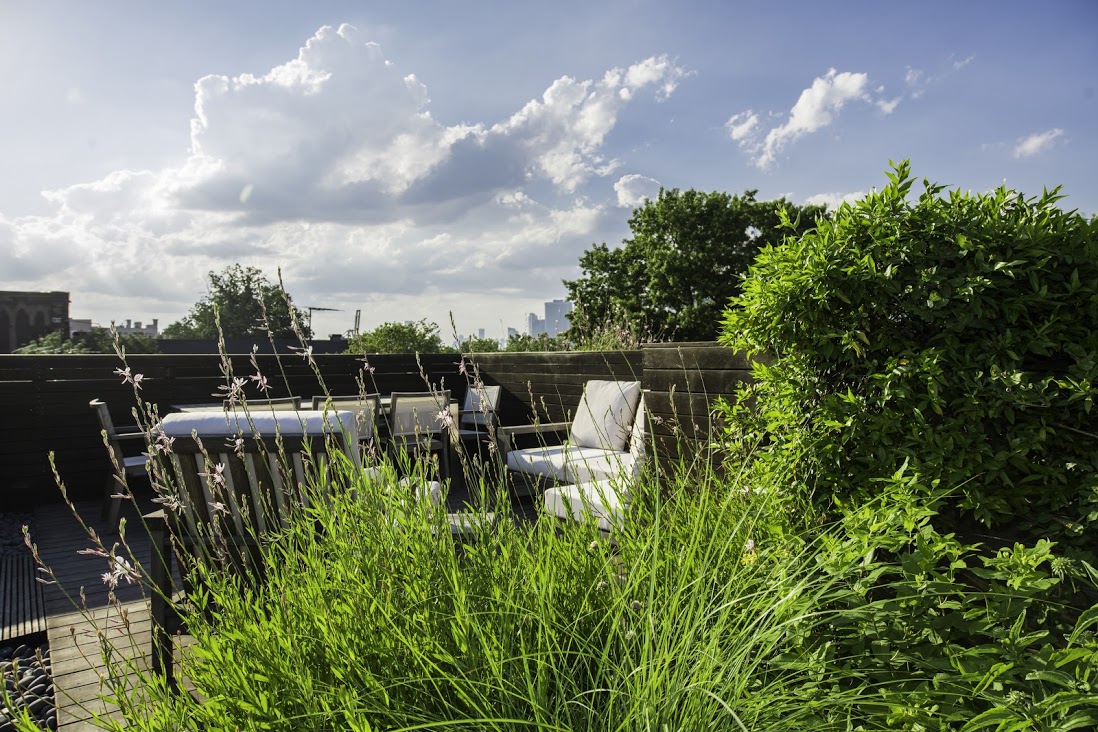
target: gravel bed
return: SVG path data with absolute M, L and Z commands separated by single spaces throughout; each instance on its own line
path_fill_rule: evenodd
M 0 674 L 3 678 L 4 687 L 13 705 L 13 710 L 0 704 L 0 732 L 14 732 L 15 726 L 11 718 L 26 708 L 42 729 L 57 730 L 57 714 L 54 695 L 54 688 L 50 674 L 49 646 L 44 641 L 39 644 L 24 644 L 0 648 Z
M 30 638 L 16 639 L 0 642 L 0 678 L 13 707 L 9 709 L 0 697 L 0 732 L 14 732 L 15 727 L 11 717 L 25 708 L 43 729 L 57 730 L 57 716 L 54 687 L 50 673 L 49 646 L 40 634 L 37 639 Z M 22 525 L 32 523 L 32 515 L 28 513 L 0 513 L 0 556 L 29 553 L 23 542 Z

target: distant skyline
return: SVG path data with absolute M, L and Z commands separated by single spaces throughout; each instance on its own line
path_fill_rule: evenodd
M 204 294 L 206 273 L 239 262 L 282 277 L 297 306 L 341 309 L 314 313 L 317 335 L 347 331 L 361 308 L 363 331 L 385 321 L 434 320 L 448 335 L 452 310 L 458 331 L 499 337 L 565 293 L 561 280 L 577 277 L 579 254 L 595 242 L 620 243 L 632 208 L 663 187 L 739 192 L 758 188 L 760 198 L 835 205 L 882 185 L 890 159 L 911 158 L 915 175 L 962 189 L 985 191 L 1003 184 L 1032 196 L 1062 183 L 1066 207 L 1098 213 L 1098 2 L 932 2 L 920 4 L 611 1 L 534 4 L 482 2 L 196 2 L 171 4 L 50 2 L 0 3 L 0 290 L 66 290 L 76 319 L 175 322 Z

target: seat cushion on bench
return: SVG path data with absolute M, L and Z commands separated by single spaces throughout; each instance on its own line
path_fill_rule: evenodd
M 628 453 L 596 448 L 587 448 L 568 445 L 557 445 L 509 451 L 507 455 L 507 467 L 513 471 L 550 478 L 561 483 L 581 483 L 593 480 L 607 479 L 630 472 L 634 458 Z
M 610 532 L 620 527 L 624 521 L 628 505 L 628 494 L 607 481 L 558 486 L 546 491 L 544 499 L 547 512 L 561 519 L 580 521 L 594 519 L 601 531 Z
M 242 409 L 230 410 L 189 412 L 169 414 L 161 422 L 160 428 L 167 436 L 190 436 L 193 431 L 203 436 L 270 435 L 278 434 L 299 436 L 343 432 L 349 444 L 356 444 L 358 439 L 354 413 L 346 410 L 314 411 L 310 410 L 288 411 L 257 410 L 247 413 Z

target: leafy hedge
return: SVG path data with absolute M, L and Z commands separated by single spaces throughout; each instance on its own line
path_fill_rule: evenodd
M 723 342 L 737 349 L 774 354 L 772 366 L 759 366 L 753 396 L 760 408 L 735 407 L 733 440 L 767 444 L 760 454 L 771 467 L 781 465 L 819 494 L 840 504 L 868 500 L 904 464 L 930 492 L 952 494 L 960 514 L 1018 539 L 1052 538 L 1084 547 L 1098 525 L 1098 421 L 1093 408 L 1098 385 L 1098 243 L 1095 220 L 1058 208 L 1059 188 L 1030 199 L 1005 187 L 983 195 L 958 191 L 925 181 L 923 193 L 913 196 L 909 162 L 894 165 L 887 186 L 855 204 L 844 204 L 831 219 L 819 219 L 816 230 L 762 251 L 725 316 Z
M 1094 534 L 1098 527 L 1098 430 L 1093 405 L 1098 379 L 1098 248 L 1095 221 L 1057 208 L 1058 189 L 1032 199 L 1002 188 L 984 195 L 949 190 L 926 181 L 921 195 L 913 196 L 909 162 L 894 165 L 886 187 L 816 223 L 816 230 L 762 251 L 725 316 L 723 341 L 736 349 L 770 354 L 735 405 L 725 405 L 729 456 L 760 486 L 780 484 L 793 501 L 811 495 L 819 511 L 803 511 L 806 523 L 836 519 L 837 530 L 824 532 L 817 560 L 823 572 L 841 577 L 851 586 L 828 633 L 807 635 L 797 660 L 812 659 L 840 689 L 876 689 L 877 707 L 861 702 L 859 711 L 894 730 L 1091 730 L 1098 725 L 1098 603 Z

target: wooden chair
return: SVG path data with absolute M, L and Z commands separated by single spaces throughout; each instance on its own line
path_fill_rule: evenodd
M 329 410 L 328 411 L 343 410 L 353 412 L 360 445 L 366 450 L 372 449 L 377 439 L 377 421 L 381 413 L 381 401 L 380 394 L 373 393 L 345 396 L 313 396 L 312 401 L 312 410 L 317 411 Z
M 120 431 L 114 425 L 106 404 L 97 398 L 88 403 L 98 419 L 101 432 L 111 453 L 113 462 L 126 477 L 148 475 L 147 458 L 144 454 L 126 456 L 122 446 L 123 442 L 143 450 L 146 446 L 146 434 L 135 427 L 127 427 Z M 107 481 L 102 512 L 111 527 L 117 528 L 122 498 L 119 492 L 123 487 L 119 475 L 113 467 Z
M 498 422 L 497 417 L 502 390 L 500 386 L 470 385 L 466 392 L 464 402 L 459 414 L 458 424 L 454 435 L 463 443 L 472 443 L 478 446 L 482 443 L 494 441 Z
M 399 462 L 404 457 L 425 452 L 432 454 L 441 453 L 440 478 L 449 478 L 449 447 L 448 428 L 444 415 L 450 412 L 450 390 L 436 392 L 392 392 L 389 413 L 390 436 L 388 448 L 393 458 Z
M 507 467 L 512 473 L 533 477 L 551 485 L 584 483 L 593 480 L 612 478 L 639 468 L 638 459 L 643 457 L 644 439 L 634 439 L 636 430 L 643 430 L 643 419 L 638 426 L 636 416 L 643 412 L 640 383 L 636 381 L 616 381 L 592 380 L 585 384 L 583 395 L 571 422 L 544 423 L 527 426 L 506 426 L 499 429 Z M 567 439 L 561 444 L 548 443 L 525 449 L 512 449 L 512 437 L 527 434 L 559 433 L 567 431 Z
M 328 480 L 331 455 L 336 450 L 359 466 L 358 436 L 352 411 L 287 411 L 244 414 L 242 409 L 219 412 L 172 413 L 163 419 L 156 432 L 171 442 L 171 453 L 159 457 L 154 470 L 167 472 L 157 482 L 177 487 L 177 493 L 160 498 L 167 508 L 145 516 L 153 541 L 151 613 L 154 621 L 152 667 L 155 672 L 164 672 L 170 684 L 173 678 L 171 633 L 178 624 L 170 610 L 172 594 L 172 557 L 188 562 L 198 557 L 223 563 L 227 571 L 263 572 L 259 560 L 261 544 L 270 532 L 285 525 L 293 513 L 310 504 L 305 484 L 322 485 Z

